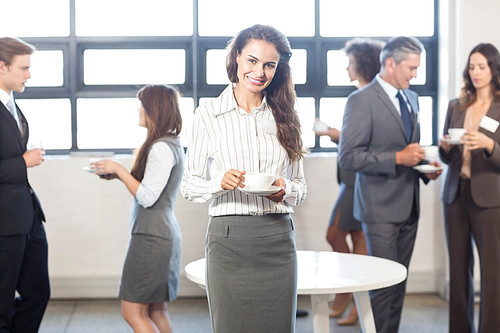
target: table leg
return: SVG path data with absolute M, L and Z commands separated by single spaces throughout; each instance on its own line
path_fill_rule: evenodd
M 364 291 L 362 292 L 355 292 L 354 295 L 355 301 L 357 308 L 362 333 L 376 333 L 375 324 L 368 291 Z
M 323 294 L 323 295 L 318 294 L 318 295 L 313 294 L 311 297 L 311 301 L 313 325 L 313 333 L 330 333 L 329 324 L 329 313 L 328 302 L 333 300 L 334 295 Z

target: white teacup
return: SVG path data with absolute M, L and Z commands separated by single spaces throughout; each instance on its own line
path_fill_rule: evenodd
M 248 172 L 244 175 L 245 179 L 245 187 L 249 188 L 250 189 L 266 189 L 270 187 L 274 181 L 274 176 L 273 174 L 265 173 L 260 173 Z
M 459 141 L 466 131 L 466 129 L 462 128 L 449 128 L 448 131 L 449 136 L 450 134 L 450 139 L 453 141 Z
M 429 161 L 432 161 L 437 159 L 438 153 L 438 147 L 436 146 L 423 146 L 422 149 L 423 149 L 425 153 L 425 157 L 424 158 Z
M 328 125 L 317 118 L 315 119 L 313 130 L 316 132 L 325 132 L 329 130 L 331 128 Z

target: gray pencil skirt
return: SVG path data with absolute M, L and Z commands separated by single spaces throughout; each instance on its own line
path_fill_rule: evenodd
M 123 269 L 119 291 L 119 298 L 130 302 L 141 303 L 159 303 L 176 300 L 178 288 L 180 269 L 182 240 L 180 234 L 170 239 L 150 235 L 138 234 L 132 234 Z
M 206 268 L 206 285 L 213 333 L 254 333 L 276 332 L 283 333 L 294 332 L 297 294 L 297 261 L 293 223 L 290 214 L 273 214 L 261 216 L 229 216 L 211 217 L 205 242 Z

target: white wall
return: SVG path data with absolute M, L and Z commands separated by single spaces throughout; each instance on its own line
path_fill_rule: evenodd
M 128 224 L 131 196 L 119 181 L 106 182 L 81 170 L 88 162 L 88 157 L 74 156 L 70 157 L 49 157 L 42 166 L 29 170 L 29 177 L 42 202 L 48 221 L 46 225 L 49 242 L 49 267 L 54 298 L 69 297 L 115 297 L 129 236 Z M 497 17 L 500 12 L 500 0 L 441 0 L 440 78 L 439 91 L 440 97 L 439 112 L 442 120 L 449 98 L 457 97 L 461 84 L 461 75 L 469 50 L 479 42 L 490 42 L 500 48 Z M 422 187 L 421 196 L 422 206 L 416 245 L 410 268 L 408 286 L 408 292 L 435 292 L 446 293 L 446 252 L 443 234 L 441 204 L 439 197 L 441 184 L 441 180 Z M 330 250 L 325 238 L 325 232 L 332 208 L 338 193 L 336 181 L 336 156 L 332 154 L 313 154 L 306 159 L 305 168 L 309 191 L 308 196 L 304 204 L 296 209 L 295 218 L 297 247 L 301 250 Z M 183 233 L 183 264 L 203 256 L 203 244 L 207 222 L 207 205 L 190 203 L 179 197 L 175 210 Z M 183 296 L 202 295 L 203 291 L 186 280 L 183 273 L 179 294 Z M 131 165 L 130 156 L 116 156 L 126 167 Z
M 32 184 L 41 199 L 47 218 L 46 228 L 49 240 L 50 272 L 53 298 L 72 297 L 115 297 L 129 236 L 129 211 L 132 198 L 122 183 L 116 180 L 105 181 L 81 169 L 88 164 L 88 157 L 50 157 L 39 167 L 30 169 L 29 174 Z M 309 193 L 305 203 L 297 208 L 293 216 L 296 227 L 297 248 L 301 250 L 331 250 L 325 239 L 325 234 L 331 211 L 339 190 L 336 181 L 336 154 L 314 154 L 306 158 L 305 167 Z M 442 237 L 438 194 L 440 185 L 436 183 L 422 189 L 422 214 L 415 252 L 410 274 L 410 291 L 432 292 L 436 290 L 439 273 L 435 268 L 441 266 L 440 259 L 434 253 L 442 253 Z M 190 261 L 203 257 L 204 236 L 208 219 L 206 204 L 194 204 L 179 197 L 175 209 L 183 235 L 183 266 Z M 179 294 L 183 296 L 202 295 L 203 291 L 187 280 L 183 271 Z M 128 167 L 131 163 L 131 156 L 114 157 Z

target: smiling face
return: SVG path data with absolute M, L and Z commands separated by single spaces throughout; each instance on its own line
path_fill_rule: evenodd
M 472 83 L 477 90 L 482 88 L 489 87 L 491 83 L 492 79 L 492 75 L 491 70 L 488 64 L 488 60 L 479 52 L 475 52 L 470 56 L 468 72 Z
M 238 66 L 237 70 L 238 84 L 239 89 L 243 89 L 251 93 L 261 93 L 271 82 L 276 72 L 280 57 L 280 56 L 276 48 L 273 44 L 263 40 L 259 40 L 251 39 L 242 50 L 240 54 L 235 58 Z
M 24 91 L 26 82 L 31 76 L 29 68 L 30 68 L 30 55 L 18 55 L 13 57 L 11 64 L 8 66 L 2 61 L 0 61 L 0 88 L 10 94 L 11 91 L 16 91 L 14 92 L 20 93 Z
M 393 86 L 398 89 L 408 89 L 410 85 L 410 80 L 417 77 L 417 70 L 420 65 L 420 54 L 408 53 L 406 59 L 397 64 L 396 63 L 393 58 L 387 58 L 386 63 L 383 79 L 385 80 Z

